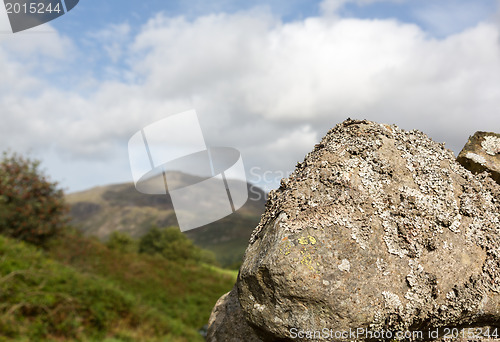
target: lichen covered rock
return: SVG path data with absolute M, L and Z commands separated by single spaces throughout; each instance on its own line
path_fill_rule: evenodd
M 488 172 L 495 181 L 500 184 L 500 134 L 488 132 L 477 132 L 472 136 L 471 136 L 457 158 L 458 162 L 467 169 L 474 173 Z
M 418 131 L 404 131 L 397 127 L 365 121 L 348 120 L 332 129 L 287 179 L 283 179 L 279 189 L 270 193 L 265 212 L 251 239 L 237 280 L 238 296 L 243 316 L 264 341 L 303 341 L 346 340 L 345 336 L 331 334 L 360 329 L 367 331 L 429 331 L 437 328 L 442 336 L 448 328 L 477 327 L 483 329 L 500 326 L 500 186 L 484 174 L 474 175 L 456 162 L 453 153 Z M 314 335 L 299 335 L 299 331 L 322 332 Z M 367 336 L 357 336 L 356 340 L 363 340 Z

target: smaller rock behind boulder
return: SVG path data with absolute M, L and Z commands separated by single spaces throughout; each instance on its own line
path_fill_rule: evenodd
M 471 136 L 456 160 L 467 169 L 475 174 L 487 171 L 496 182 L 500 184 L 500 134 L 488 132 L 477 132 L 472 136 Z
M 262 342 L 255 334 L 253 330 L 248 324 L 244 317 L 238 298 L 237 286 L 234 286 L 232 290 L 221 297 L 217 302 L 211 314 L 209 321 L 209 326 L 206 339 L 209 342 Z

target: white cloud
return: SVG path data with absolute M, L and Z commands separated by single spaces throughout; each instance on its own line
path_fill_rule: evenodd
M 117 63 L 120 59 L 124 53 L 125 45 L 127 44 L 131 34 L 131 26 L 127 23 L 123 23 L 119 24 L 111 24 L 105 28 L 98 31 L 88 33 L 88 40 L 92 41 L 92 43 L 97 45 L 99 49 L 102 49 L 107 55 L 110 59 L 112 63 Z M 86 42 L 89 44 L 91 42 Z
M 260 120 L 267 125 L 280 123 L 286 126 L 310 122 L 317 130 L 349 115 L 359 115 L 437 130 L 439 126 L 421 119 L 428 118 L 449 122 L 459 113 L 468 121 L 466 113 L 473 111 L 480 116 L 489 117 L 487 107 L 493 109 L 496 102 L 493 97 L 484 98 L 486 93 L 497 93 L 500 89 L 493 76 L 499 67 L 496 41 L 498 33 L 492 25 L 484 24 L 443 40 L 430 39 L 419 27 L 388 20 L 368 20 L 344 19 L 333 23 L 318 17 L 286 24 L 255 16 L 243 18 L 236 16 L 210 16 L 191 23 L 181 19 L 173 20 L 159 17 L 136 38 L 135 49 L 149 51 L 146 59 L 136 67 L 148 75 L 146 85 L 148 92 L 168 96 L 184 94 L 195 94 L 201 105 L 206 107 L 212 117 L 218 117 L 221 113 L 237 113 Z M 228 119 L 234 125 L 239 119 Z M 461 142 L 453 141 L 456 148 Z
M 320 9 L 324 15 L 333 15 L 337 13 L 337 11 L 350 1 L 351 0 L 325 0 L 320 3 Z
M 21 31 L 13 35 L 6 11 L 0 11 L 0 49 L 5 53 L 7 52 L 11 54 L 11 58 L 15 60 L 21 60 L 25 63 L 30 63 L 29 67 L 39 66 L 37 63 L 40 58 L 46 58 L 56 60 L 60 60 L 66 58 L 68 52 L 72 52 L 74 47 L 71 41 L 59 33 L 49 24 L 38 26 L 26 31 Z
M 379 2 L 387 2 L 402 3 L 408 0 L 324 0 L 320 2 L 319 7 L 321 11 L 324 16 L 337 16 L 337 12 L 348 3 L 354 3 L 358 5 L 367 5 Z
M 193 107 L 197 108 L 207 144 L 239 148 L 247 169 L 257 166 L 264 170 L 291 170 L 315 144 L 326 131 L 349 116 L 396 124 L 406 129 L 419 128 L 438 141 L 446 141 L 457 151 L 475 130 L 499 130 L 500 120 L 496 110 L 500 104 L 500 86 L 496 75 L 500 74 L 498 29 L 494 24 L 484 23 L 440 40 L 429 38 L 419 26 L 389 20 L 331 19 L 320 17 L 285 23 L 262 10 L 232 14 L 207 15 L 190 21 L 181 17 L 173 18 L 157 15 L 133 37 L 133 44 L 120 50 L 120 57 L 130 62 L 130 69 L 118 69 L 130 75 L 134 82 L 96 80 L 95 92 L 81 93 L 76 89 L 62 90 L 25 72 L 6 49 L 0 46 L 0 65 L 5 68 L 8 84 L 2 81 L 1 88 L 10 90 L 0 94 L 1 115 L 4 125 L 0 127 L 0 144 L 2 148 L 8 145 L 50 154 L 56 151 L 75 164 L 63 163 L 73 177 L 68 181 L 74 189 L 80 187 L 79 179 L 87 181 L 90 170 L 95 170 L 97 183 L 131 180 L 127 164 L 126 142 L 131 135 L 148 123 Z M 101 172 L 104 160 L 109 161 L 109 168 L 117 172 Z M 50 44 L 55 45 L 66 40 L 56 34 Z M 44 56 L 42 60 L 55 61 L 61 53 Z M 71 44 L 62 44 L 63 55 L 72 49 Z M 131 33 L 126 27 L 116 27 L 125 36 Z M 89 170 L 80 170 L 84 160 L 89 166 Z

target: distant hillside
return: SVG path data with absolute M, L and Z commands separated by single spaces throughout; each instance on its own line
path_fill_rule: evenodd
M 161 227 L 178 225 L 170 197 L 166 195 L 149 195 L 138 192 L 132 182 L 112 185 L 97 187 L 81 192 L 68 194 L 66 198 L 71 207 L 70 214 L 74 225 L 87 236 L 95 236 L 102 240 L 106 240 L 113 231 L 127 232 L 133 237 L 139 238 L 143 235 L 154 225 Z M 251 233 L 258 223 L 264 210 L 265 200 L 265 195 L 262 190 L 252 185 L 247 184 L 251 197 L 243 207 L 235 213 L 220 220 L 185 233 L 196 245 L 214 252 L 218 260 L 224 267 L 237 263 L 241 260 Z M 183 183 L 188 184 L 192 176 L 177 173 L 176 186 Z

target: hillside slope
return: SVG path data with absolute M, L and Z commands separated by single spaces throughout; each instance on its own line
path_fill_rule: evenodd
M 102 240 L 106 240 L 112 232 L 117 231 L 125 232 L 136 238 L 141 237 L 154 225 L 161 227 L 177 225 L 177 221 L 169 195 L 149 195 L 138 192 L 132 182 L 92 188 L 85 191 L 69 194 L 65 197 L 72 208 L 70 213 L 73 225 L 88 236 L 95 236 Z M 247 184 L 251 197 L 243 207 L 235 213 L 220 220 L 185 233 L 199 247 L 213 251 L 218 261 L 225 266 L 238 263 L 242 258 L 252 231 L 257 225 L 264 210 L 265 202 L 265 194 L 257 187 Z M 179 174 L 178 183 L 189 182 L 188 175 Z
M 132 253 L 124 253 L 109 249 L 98 241 L 83 237 L 78 234 L 67 234 L 52 242 L 49 250 L 43 251 L 31 245 L 0 236 L 0 341 L 145 341 L 172 341 L 183 342 L 204 340 L 197 331 L 207 322 L 210 311 L 219 295 L 231 288 L 236 276 L 225 270 L 191 262 L 181 263 L 169 261 L 161 257 Z

